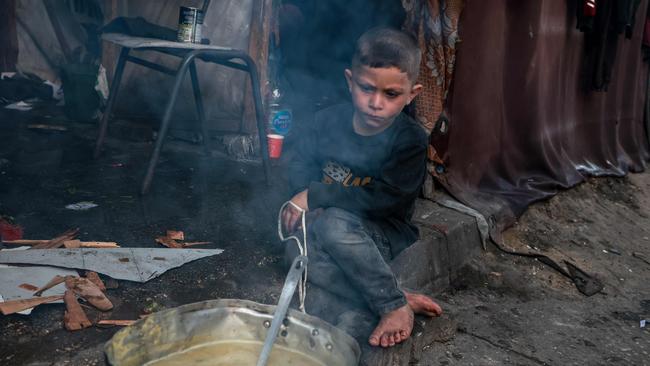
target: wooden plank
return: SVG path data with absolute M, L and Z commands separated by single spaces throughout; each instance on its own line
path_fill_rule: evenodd
M 168 238 L 170 238 L 176 240 L 185 240 L 184 237 L 184 232 L 182 231 L 171 230 L 167 230 L 166 234 Z
M 106 242 L 88 241 L 72 240 L 68 240 L 63 243 L 66 248 L 117 248 L 120 246 L 115 242 Z
M 166 236 L 160 236 L 155 239 L 156 242 L 170 248 L 176 248 L 174 249 L 182 248 L 183 246 L 175 240 L 170 238 Z
M 86 278 L 98 287 L 100 291 L 104 292 L 106 291 L 106 287 L 104 283 L 96 272 L 92 271 L 86 271 Z
M 185 242 L 181 243 L 183 248 L 185 248 L 198 245 L 205 245 L 213 243 L 209 241 L 197 241 L 195 242 Z
M 4 315 L 8 315 L 25 310 L 32 308 L 41 304 L 47 303 L 60 300 L 64 298 L 61 294 L 56 296 L 40 297 L 36 297 L 27 299 L 11 300 L 10 301 L 0 302 L 0 311 Z
M 57 275 L 56 275 L 46 284 L 40 288 L 35 291 L 34 296 L 41 296 L 42 293 L 47 290 L 65 281 L 65 277 Z
M 104 325 L 123 326 L 129 326 L 136 322 L 138 320 L 113 320 L 108 319 L 104 320 L 97 321 L 97 325 Z
M 65 311 L 64 318 L 64 324 L 66 329 L 71 331 L 83 329 L 92 326 L 92 324 L 81 307 L 77 300 L 76 296 L 72 290 L 67 290 L 65 293 L 64 299 L 67 311 Z
M 24 283 L 18 286 L 19 287 L 28 291 L 29 291 L 33 292 L 38 290 L 38 287 L 35 286 L 31 284 L 27 283 Z
M 41 244 L 45 244 L 50 240 L 34 240 L 22 239 L 20 240 L 4 240 L 3 242 L 4 244 L 15 245 L 28 245 L 32 246 Z
M 33 246 L 32 249 L 54 249 L 63 246 L 65 241 L 72 240 L 75 238 L 79 230 L 79 228 L 69 230 L 50 240 L 44 244 L 38 244 Z

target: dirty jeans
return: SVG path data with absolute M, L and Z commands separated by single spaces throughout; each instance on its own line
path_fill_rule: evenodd
M 345 210 L 337 208 L 326 208 L 317 215 L 311 213 L 307 224 L 308 236 L 308 282 L 346 300 L 356 305 L 364 305 L 376 315 L 380 316 L 405 305 L 406 300 L 391 269 L 385 260 L 390 259 L 390 245 L 379 226 L 369 220 L 365 220 Z M 299 254 L 295 243 L 287 243 L 286 251 L 287 261 Z M 310 293 L 308 289 L 307 297 L 309 301 Z

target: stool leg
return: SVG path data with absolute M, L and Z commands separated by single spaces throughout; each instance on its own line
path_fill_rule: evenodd
M 98 157 L 101 151 L 101 147 L 105 139 L 108 125 L 108 120 L 113 109 L 122 77 L 125 65 L 130 49 L 128 48 L 122 48 L 120 54 L 115 70 L 115 72 L 110 90 L 106 108 L 100 123 L 100 129 L 98 139 L 97 138 L 94 154 L 94 158 Z
M 255 62 L 247 55 L 242 55 L 240 58 L 247 66 L 251 81 L 257 123 L 260 146 L 260 154 L 262 158 L 263 166 L 267 185 L 270 185 L 270 165 L 268 151 L 268 146 L 266 136 L 266 128 L 261 95 L 259 78 Z
M 150 187 L 156 165 L 159 158 L 162 147 L 171 119 L 173 109 L 181 87 L 183 79 L 189 66 L 193 61 L 196 56 L 196 51 L 195 51 L 188 54 L 183 60 L 176 74 L 175 81 L 169 101 L 167 105 L 156 141 L 154 150 L 148 166 L 141 190 L 141 194 L 143 195 L 147 193 Z
M 208 131 L 207 126 L 205 120 L 205 115 L 201 92 L 200 89 L 199 81 L 197 76 L 196 65 L 195 61 L 192 61 L 189 66 L 189 69 L 196 107 L 200 125 L 204 150 L 207 154 L 208 150 Z

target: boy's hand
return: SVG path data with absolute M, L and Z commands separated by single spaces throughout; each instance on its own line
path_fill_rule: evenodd
M 301 217 L 302 212 L 291 205 L 287 205 L 282 213 L 282 219 L 283 225 L 285 232 L 290 233 L 297 229 L 297 225 Z M 306 212 L 308 211 L 308 191 L 309 190 L 305 189 L 294 196 L 290 201 L 299 207 Z

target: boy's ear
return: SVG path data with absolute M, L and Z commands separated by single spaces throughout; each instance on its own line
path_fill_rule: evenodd
M 410 104 L 415 97 L 423 90 L 423 85 L 419 84 L 415 84 L 412 88 L 408 99 L 408 103 L 406 104 Z
M 345 69 L 344 73 L 345 75 L 346 81 L 348 85 L 349 90 L 351 91 L 352 87 L 352 71 L 349 69 Z

